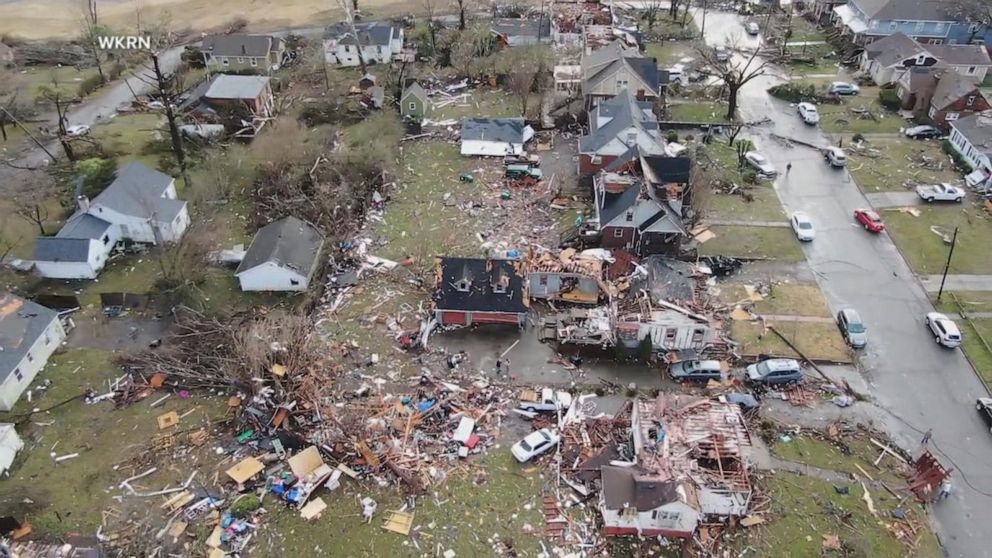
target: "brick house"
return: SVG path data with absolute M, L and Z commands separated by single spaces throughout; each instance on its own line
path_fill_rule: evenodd
M 935 125 L 945 131 L 949 131 L 949 123 L 965 116 L 990 109 L 989 102 L 982 93 L 974 77 L 962 75 L 954 71 L 948 71 L 939 78 L 927 115 Z

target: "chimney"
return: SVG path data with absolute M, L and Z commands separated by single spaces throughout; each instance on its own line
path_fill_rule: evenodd
M 87 213 L 90 207 L 90 202 L 87 196 L 83 195 L 79 195 L 76 199 L 78 209 L 83 213 Z
M 636 131 L 629 131 L 627 134 L 627 142 L 628 148 L 636 144 L 638 135 Z

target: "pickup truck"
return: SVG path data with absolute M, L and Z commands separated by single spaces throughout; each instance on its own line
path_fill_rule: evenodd
M 965 198 L 965 193 L 963 189 L 944 183 L 932 186 L 918 186 L 916 189 L 918 196 L 926 202 L 941 201 L 947 201 L 960 202 Z
M 531 413 L 538 412 L 553 412 L 559 409 L 566 410 L 571 404 L 572 398 L 570 393 L 562 391 L 555 391 L 549 388 L 543 388 L 539 390 L 524 390 L 520 397 L 518 408 Z

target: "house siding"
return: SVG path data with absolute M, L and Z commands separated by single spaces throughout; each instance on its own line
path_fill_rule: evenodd
M 0 411 L 6 412 L 11 410 L 22 394 L 44 367 L 50 357 L 59 347 L 66 334 L 59 320 L 55 317 L 44 332 L 32 345 L 28 352 L 32 357 L 30 362 L 26 355 L 15 368 L 20 372 L 22 379 L 18 380 L 12 371 L 0 388 Z
M 404 39 L 404 29 L 395 27 L 393 36 L 388 45 L 364 45 L 361 50 L 362 56 L 366 64 L 380 63 L 385 64 L 391 63 L 395 56 L 399 54 L 403 47 Z M 339 38 L 329 38 L 323 40 L 325 60 L 330 63 L 348 67 L 355 67 L 360 66 L 361 62 L 359 58 L 357 45 L 349 45 L 339 44 Z
M 119 237 L 119 233 L 115 227 L 111 227 L 113 243 L 106 244 L 101 241 L 91 239 L 89 244 L 88 261 L 82 262 L 56 261 L 35 261 L 35 267 L 38 274 L 42 277 L 56 279 L 95 279 L 105 265 L 110 253 Z
M 627 250 L 632 250 L 637 244 L 639 237 L 637 229 L 630 227 L 605 226 L 602 230 L 601 239 L 601 246 L 605 248 L 623 248 Z
M 424 118 L 426 113 L 424 103 L 421 99 L 414 95 L 408 95 L 401 103 L 401 115 L 420 119 Z
M 270 52 L 267 56 L 261 57 L 219 55 L 207 52 L 203 53 L 206 66 L 214 72 L 222 73 L 226 71 L 253 71 L 259 74 L 267 74 L 271 72 L 271 68 L 281 59 L 282 49 L 275 53 Z M 226 65 L 223 60 L 227 60 Z
M 518 155 L 523 152 L 523 143 L 517 143 L 495 142 L 478 140 L 462 140 L 461 145 L 461 155 L 468 155 L 493 156 Z
M 967 44 L 970 39 L 981 40 L 987 44 L 992 42 L 992 27 L 982 25 L 974 34 L 969 28 L 971 24 L 949 20 L 941 21 L 921 21 L 913 20 L 912 5 L 908 4 L 907 17 L 903 19 L 869 19 L 854 1 L 850 1 L 846 3 L 865 25 L 867 30 L 854 36 L 854 42 L 862 45 L 897 32 L 901 32 L 923 44 Z M 844 26 L 838 17 L 835 21 L 836 26 Z M 845 27 L 845 33 L 850 33 L 850 29 Z
M 992 171 L 992 163 L 987 156 L 983 155 L 981 151 L 975 149 L 966 137 L 959 133 L 957 129 L 952 129 L 949 140 L 954 149 L 963 157 L 973 170 L 983 169 Z
M 266 263 L 243 272 L 237 275 L 242 291 L 305 291 L 309 285 L 309 278 L 302 275 L 292 270 L 281 267 L 272 262 Z
M 990 108 L 989 103 L 979 91 L 975 90 L 961 98 L 942 110 L 937 110 L 937 107 L 932 107 L 930 117 L 935 126 L 939 127 L 946 132 L 950 129 L 949 122 Z M 971 106 L 967 105 L 967 98 L 973 95 L 975 98 Z M 954 118 L 948 119 L 948 115 L 953 115 Z
M 682 502 L 672 502 L 651 510 L 625 514 L 618 510 L 607 509 L 601 504 L 600 509 L 603 520 L 603 533 L 608 536 L 620 536 L 639 535 L 647 537 L 661 536 L 665 537 L 690 538 L 695 531 L 699 520 L 699 513 L 691 507 Z M 662 512 L 670 514 L 663 519 Z
M 466 311 L 448 310 L 438 309 L 436 312 L 436 317 L 439 323 L 443 326 L 468 326 L 473 325 L 496 324 L 517 325 L 521 327 L 525 324 L 526 314 L 521 314 L 502 312 Z

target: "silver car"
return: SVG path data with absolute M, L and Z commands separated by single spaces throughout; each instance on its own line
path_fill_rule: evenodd
M 751 151 L 746 153 L 745 154 L 745 159 L 749 165 L 756 169 L 760 174 L 771 177 L 777 176 L 778 172 L 768 159 L 756 151 Z
M 844 309 L 837 313 L 837 324 L 841 331 L 843 336 L 848 344 L 854 348 L 864 348 L 867 343 L 867 330 L 862 321 L 858 313 L 853 309 Z
M 716 360 L 688 360 L 672 364 L 669 368 L 669 373 L 673 380 L 678 381 L 707 381 L 711 379 L 717 380 L 721 380 L 722 376 L 722 372 L 721 363 Z

